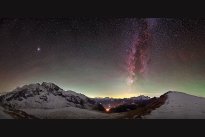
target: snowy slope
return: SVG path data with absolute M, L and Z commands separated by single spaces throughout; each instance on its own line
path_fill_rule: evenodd
M 149 119 L 204 119 L 205 117 L 205 98 L 199 97 L 194 96 L 183 93 L 177 92 L 172 92 L 174 91 L 166 93 L 167 97 L 167 98 L 164 104 L 158 108 L 157 108 L 150 113 L 142 118 Z
M 1 103 L 4 105 L 9 106 L 16 109 L 44 109 L 51 109 L 69 107 L 76 107 L 86 109 L 91 109 L 97 105 L 95 101 L 89 98 L 84 95 L 70 91 L 65 91 L 60 88 L 54 84 L 52 83 L 47 83 L 43 82 L 42 84 L 34 84 L 26 85 L 20 88 L 15 89 L 15 90 L 7 94 L 0 97 Z
M 109 114 L 97 111 L 86 109 L 82 109 L 74 107 L 65 107 L 67 108 L 51 109 L 23 109 L 21 110 L 27 113 L 27 114 L 32 115 L 40 119 L 116 119 L 122 117 L 122 114 L 116 114 L 118 113 L 113 114 Z
M 13 119 L 11 116 L 4 112 L 4 108 L 0 106 L 0 119 Z

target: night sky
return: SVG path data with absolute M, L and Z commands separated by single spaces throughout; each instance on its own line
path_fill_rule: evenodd
M 198 96 L 205 96 L 205 19 L 187 19 L 179 18 L 177 19 L 165 18 L 76 18 L 0 18 L 0 92 L 7 92 L 11 91 L 17 87 L 32 83 L 53 82 L 65 90 L 73 90 L 84 94 L 90 97 L 126 97 L 142 95 L 153 96 L 158 96 L 170 90 L 179 91 Z

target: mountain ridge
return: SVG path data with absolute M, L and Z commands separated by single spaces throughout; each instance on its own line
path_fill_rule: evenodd
M 2 104 L 17 108 L 26 108 L 24 107 L 31 108 L 36 108 L 34 107 L 41 108 L 46 108 L 44 109 L 54 108 L 67 107 L 71 106 L 80 108 L 91 109 L 97 105 L 97 103 L 93 100 L 84 95 L 70 90 L 66 91 L 65 91 L 56 85 L 52 83 L 48 83 L 44 82 L 42 84 L 38 84 L 40 83 L 26 85 L 19 87 L 14 90 L 13 91 L 1 96 L 0 100 Z
M 52 83 L 43 82 L 42 84 L 38 84 L 40 83 L 26 85 L 17 88 L 11 92 L 0 96 L 0 118 L 11 119 L 34 119 L 38 118 L 43 119 L 50 118 L 81 119 L 118 119 L 123 118 L 134 119 L 138 118 L 143 119 L 159 119 L 163 118 L 167 119 L 178 118 L 182 119 L 186 118 L 190 119 L 195 118 L 205 118 L 205 97 L 199 97 L 185 93 L 177 91 L 169 91 L 165 93 L 159 97 L 155 97 L 151 98 L 143 95 L 136 97 L 126 98 L 122 99 L 104 98 L 90 98 L 80 93 L 77 93 L 71 90 L 65 91 L 56 85 Z M 106 102 L 107 100 L 109 106 L 112 102 L 114 105 L 107 109 Z M 111 111 L 106 113 L 105 110 L 108 110 L 112 107 Z M 105 100 L 105 102 L 99 102 L 103 100 Z

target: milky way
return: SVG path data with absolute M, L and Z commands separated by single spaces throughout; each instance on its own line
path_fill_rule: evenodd
M 140 25 L 139 29 L 136 33 L 132 44 L 128 55 L 127 62 L 127 68 L 129 75 L 127 79 L 127 84 L 131 86 L 138 78 L 139 77 L 144 77 L 144 75 L 146 75 L 148 67 L 149 61 L 150 61 L 149 52 L 150 43 L 152 38 L 152 31 L 153 29 L 156 25 L 157 20 L 155 19 L 144 19 L 139 21 Z

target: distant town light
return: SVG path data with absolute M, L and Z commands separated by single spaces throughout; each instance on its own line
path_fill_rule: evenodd
M 110 110 L 110 108 L 108 108 L 107 107 L 106 112 L 109 112 Z

